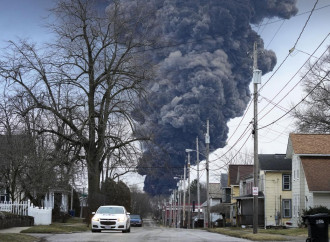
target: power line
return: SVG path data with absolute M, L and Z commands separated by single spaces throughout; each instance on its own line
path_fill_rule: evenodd
M 328 71 L 328 73 L 327 71 L 325 75 L 313 88 L 313 90 L 312 88 L 305 97 L 292 108 L 286 113 L 280 117 L 269 124 L 259 128 L 259 130 L 267 127 L 274 124 L 275 123 L 284 117 L 288 114 L 304 101 L 319 85 L 329 74 L 330 71 Z
M 305 62 L 303 64 L 290 79 L 282 88 L 271 100 L 272 103 L 273 101 L 289 84 L 300 71 L 308 62 L 311 58 L 318 50 L 323 44 L 328 37 L 329 37 L 330 33 L 328 33 L 318 46 Z M 303 80 L 301 79 L 286 95 L 279 100 L 276 104 L 277 105 L 284 100 L 284 98 L 288 96 L 288 94 Z M 273 110 L 275 106 L 269 110 L 269 111 L 262 116 L 259 120 L 262 120 L 269 112 Z M 269 105 L 271 103 L 268 103 L 259 113 L 259 114 L 263 112 Z M 322 55 L 328 50 L 326 48 L 326 50 Z
M 305 74 L 287 93 L 277 104 L 281 102 L 284 98 L 288 96 L 288 94 L 292 92 L 294 88 L 296 88 L 297 87 L 299 83 L 301 83 L 306 76 L 313 68 L 317 63 L 323 56 L 328 50 L 330 48 L 328 47 L 322 54 L 319 58 L 313 65 Z M 273 110 L 274 106 L 273 108 L 269 110 L 265 115 L 264 113 L 264 116 L 260 118 L 260 120 L 262 119 Z M 302 67 L 301 67 L 291 79 L 290 82 L 292 79 L 298 72 Z M 290 110 L 285 113 L 288 113 L 292 111 L 293 110 Z M 326 36 L 329 36 L 330 32 L 329 34 Z M 306 60 L 305 64 L 307 62 Z
M 264 24 L 256 25 L 257 27 L 267 25 L 273 24 L 284 20 L 280 19 L 277 19 L 279 20 L 275 20 L 271 22 L 268 22 Z M 293 18 L 307 14 L 311 12 L 312 11 L 308 11 L 298 14 L 296 14 L 296 15 L 291 18 Z M 314 11 L 317 11 L 325 8 L 330 7 L 330 4 L 326 5 L 325 6 L 314 9 Z

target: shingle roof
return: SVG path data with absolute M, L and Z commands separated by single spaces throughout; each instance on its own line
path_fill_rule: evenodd
M 260 170 L 274 171 L 289 170 L 291 171 L 292 167 L 292 159 L 287 159 L 285 154 L 259 154 L 258 156 L 259 162 L 259 166 Z
M 330 134 L 299 134 L 291 133 L 289 137 L 291 142 L 292 147 L 295 154 L 330 154 Z
M 330 169 L 330 158 L 328 157 L 301 157 L 301 159 L 307 182 L 309 190 L 312 191 L 330 191 L 330 177 L 329 173 Z
M 229 165 L 228 178 L 228 186 L 233 185 L 239 185 L 239 182 L 240 178 L 245 176 L 251 173 L 253 173 L 253 165 Z

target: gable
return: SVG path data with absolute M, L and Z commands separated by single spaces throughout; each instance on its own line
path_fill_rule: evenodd
M 239 185 L 239 181 L 241 178 L 246 176 L 253 172 L 253 165 L 229 165 L 228 178 L 228 186 L 235 185 Z
M 326 191 L 330 192 L 330 177 L 329 173 L 330 169 L 330 158 L 328 157 L 301 157 L 301 160 L 307 183 L 308 187 L 310 191 L 319 191 L 321 192 Z

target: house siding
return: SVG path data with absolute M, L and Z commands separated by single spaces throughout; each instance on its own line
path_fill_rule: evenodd
M 304 179 L 300 179 L 300 177 L 305 177 L 301 175 L 303 171 L 301 166 L 301 162 L 298 156 L 293 154 L 292 159 L 292 171 L 293 175 L 292 184 L 292 203 L 293 207 L 292 216 L 292 222 L 294 227 L 297 227 L 298 225 L 301 207 L 301 199 L 300 192 L 301 190 L 303 194 L 304 192 Z M 298 172 L 299 176 L 297 178 L 297 174 Z
M 330 202 L 329 197 L 330 193 L 314 193 L 313 199 L 314 205 L 315 206 L 324 206 L 328 208 L 329 210 L 330 208 Z
M 282 213 L 282 203 L 283 199 L 290 199 L 291 201 L 292 195 L 291 189 L 290 191 L 282 191 L 282 181 L 283 183 L 282 177 L 284 173 L 278 172 L 261 172 L 262 175 L 264 175 L 264 180 L 263 182 L 264 186 L 265 208 L 265 226 L 273 226 L 283 224 L 287 221 L 291 220 L 291 218 L 283 218 Z M 284 174 L 291 174 L 289 171 Z M 292 200 L 291 203 L 292 205 Z
M 294 227 L 298 227 L 301 224 L 302 220 L 301 216 L 303 215 L 303 210 L 309 209 L 310 207 L 321 206 L 319 205 L 325 206 L 330 209 L 330 193 L 314 193 L 309 191 L 308 185 L 305 174 L 300 157 L 300 156 L 293 154 L 292 159 L 292 172 L 296 174 L 295 178 L 292 181 L 292 197 L 293 211 L 292 222 Z

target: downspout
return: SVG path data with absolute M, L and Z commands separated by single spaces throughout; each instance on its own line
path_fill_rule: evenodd
M 283 223 L 282 216 L 283 218 L 282 213 L 282 199 L 280 194 L 280 215 L 281 221 L 280 219 L 281 223 L 279 224 L 283 225 Z

